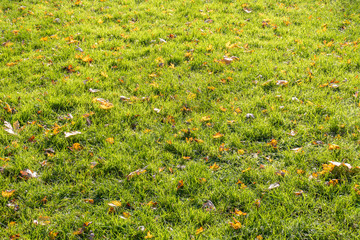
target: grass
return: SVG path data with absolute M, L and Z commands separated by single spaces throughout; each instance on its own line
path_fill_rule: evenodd
M 0 6 L 1 47 L 0 52 L 0 122 L 12 124 L 0 132 L 0 191 L 0 239 L 188 239 L 357 239 L 359 235 L 360 204 L 359 153 L 359 76 L 360 6 L 358 1 L 303 0 L 213 1 L 106 0 L 58 1 L 23 0 L 19 1 L 3 1 Z M 330 161 L 352 164 L 351 170 L 344 165 L 338 166 Z M 68 137 L 64 135 L 75 131 L 82 133 Z M 240 216 L 234 213 L 236 209 L 246 213 Z M 216 208 L 206 204 L 210 200 Z

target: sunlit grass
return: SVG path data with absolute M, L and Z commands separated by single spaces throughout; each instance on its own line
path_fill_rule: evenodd
M 359 159 L 359 75 L 360 4 L 352 1 L 192 1 L 125 0 L 115 1 L 35 1 L 2 1 L 0 8 L 1 45 L 0 50 L 0 121 L 4 126 L 0 133 L 0 239 L 141 239 L 145 237 L 159 239 L 256 239 L 355 239 L 359 234 L 359 204 L 360 192 L 358 171 Z M 352 169 L 345 165 L 337 166 L 328 162 L 349 163 Z

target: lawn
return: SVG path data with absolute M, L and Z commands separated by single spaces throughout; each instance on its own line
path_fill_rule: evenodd
M 36 0 L 8 1 L 0 2 L 0 143 L 0 239 L 327 239 L 358 239 L 360 232 L 360 151 L 360 99 L 358 95 L 360 67 L 360 2 L 348 0 L 237 0 Z

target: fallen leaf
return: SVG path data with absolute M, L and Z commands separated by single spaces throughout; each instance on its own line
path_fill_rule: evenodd
M 234 223 L 233 222 L 229 222 L 229 224 L 230 224 L 232 228 L 236 230 L 241 228 L 242 226 L 240 222 L 233 217 Z
M 272 184 L 267 188 L 270 190 L 274 189 L 279 187 L 281 185 L 277 182 Z
M 301 169 L 297 169 L 296 171 L 298 175 L 301 175 L 305 173 L 305 171 Z
M 244 216 L 248 214 L 237 209 L 235 209 L 234 213 L 239 216 Z
M 33 172 L 33 171 L 29 169 L 24 169 L 26 170 L 20 171 L 20 173 L 25 180 L 29 179 L 30 178 L 35 178 L 39 177 L 36 172 Z
M 209 116 L 206 116 L 202 117 L 200 121 L 203 122 L 210 121 L 211 119 L 211 117 Z
M 276 139 L 272 139 L 269 143 L 266 144 L 270 146 L 272 146 L 275 150 L 277 147 L 277 145 L 278 143 Z
M 197 229 L 195 234 L 197 235 L 203 232 L 204 231 L 203 227 L 199 227 L 201 228 Z
M 215 139 L 223 137 L 224 135 L 218 132 L 219 133 L 214 134 L 213 137 Z
M 211 166 L 210 165 L 210 169 L 214 170 L 215 171 L 219 169 L 221 167 L 217 165 L 216 162 Z
M 328 149 L 331 150 L 341 149 L 340 148 L 338 145 L 334 144 L 327 144 L 329 145 Z
M 4 130 L 10 134 L 14 135 L 18 135 L 19 134 L 15 132 L 12 126 L 9 122 L 5 121 L 4 122 L 5 128 Z
M 247 8 L 243 8 L 243 11 L 247 13 L 251 13 L 253 11 L 251 9 Z
M 239 59 L 238 58 L 234 56 L 230 57 L 224 56 L 222 60 L 220 61 L 226 64 L 227 65 L 231 64 L 235 59 Z
M 14 234 L 16 235 L 11 235 L 10 238 L 10 240 L 19 239 L 20 238 L 20 234 Z
M 276 85 L 283 86 L 284 86 L 288 85 L 288 81 L 284 80 L 277 80 L 276 83 Z
M 39 216 L 38 220 L 34 220 L 33 223 L 37 225 L 46 225 L 50 224 L 50 217 L 46 216 Z
M 204 209 L 207 211 L 217 210 L 216 209 L 216 208 L 214 204 L 211 202 L 213 201 L 207 200 L 208 201 L 204 203 L 202 207 Z
M 2 191 L 2 196 L 5 198 L 9 198 L 13 196 L 16 190 L 4 190 L 6 191 Z
M 100 103 L 99 109 L 100 108 L 106 110 L 113 108 L 115 106 L 112 103 L 105 99 L 101 98 L 95 98 L 91 101 L 93 102 L 97 102 Z
M 289 172 L 285 170 L 280 170 L 276 172 L 275 173 L 275 174 L 280 176 L 284 176 Z
M 84 202 L 87 203 L 93 204 L 94 202 L 94 200 L 92 199 L 84 199 Z
M 80 235 L 84 233 L 85 229 L 83 228 L 79 228 L 78 230 L 73 232 L 74 235 Z
M 350 164 L 346 163 L 342 163 L 333 161 L 329 161 L 330 163 L 338 167 L 342 166 L 346 166 L 348 169 L 352 169 L 352 166 Z
M 303 195 L 303 191 L 301 190 L 297 192 L 295 192 L 293 193 L 297 196 L 302 196 Z
M 300 153 L 302 151 L 302 147 L 298 148 L 294 148 L 290 150 L 293 151 L 296 153 Z
M 106 141 L 110 144 L 114 144 L 114 138 L 110 137 L 111 138 L 107 138 Z
M 50 239 L 54 240 L 55 239 L 56 239 L 58 234 L 60 233 L 51 231 L 50 233 L 49 231 L 49 235 Z
M 120 207 L 122 205 L 120 201 L 112 201 L 108 203 L 109 206 L 114 207 Z
M 247 119 L 251 118 L 255 118 L 255 117 L 252 113 L 248 113 L 247 115 L 246 113 L 246 118 L 249 118 Z
M 146 236 L 143 238 L 148 239 L 150 239 L 154 237 L 150 232 L 151 231 L 148 231 Z
M 183 180 L 181 180 L 178 182 L 177 189 L 178 190 L 184 186 L 184 184 Z
M 96 89 L 89 88 L 89 92 L 93 93 L 100 92 L 100 90 Z
M 83 148 L 80 143 L 74 143 L 71 149 L 77 151 L 79 151 L 83 149 Z
M 88 55 L 84 57 L 83 56 L 82 61 L 90 63 L 94 60 L 90 57 L 88 56 L 90 55 Z
M 261 204 L 261 200 L 260 199 L 256 199 L 254 205 L 258 208 L 259 208 Z
M 291 130 L 289 134 L 288 132 L 288 135 L 293 136 L 294 136 L 298 133 L 296 132 L 292 130 Z
M 71 132 L 64 132 L 65 136 L 65 138 L 69 138 L 68 137 L 80 134 L 83 134 L 79 131 L 73 131 Z
M 127 180 L 130 180 L 133 176 L 138 175 L 139 175 L 146 172 L 146 170 L 147 166 L 141 169 L 139 169 L 135 171 L 130 173 L 126 176 Z
M 126 212 L 123 212 L 123 216 L 121 216 L 121 218 L 126 219 L 130 218 L 131 216 L 132 215 Z

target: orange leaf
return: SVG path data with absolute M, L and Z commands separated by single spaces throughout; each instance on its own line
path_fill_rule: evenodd
M 182 186 L 183 188 L 184 184 L 183 180 L 181 180 L 178 182 L 177 189 L 178 191 Z
M 332 150 L 340 149 L 340 147 L 338 145 L 334 144 L 328 144 L 329 146 L 330 147 L 327 149 Z
M 203 232 L 204 231 L 203 227 L 200 227 L 200 228 L 196 230 L 196 235 L 197 235 Z
M 216 162 L 211 166 L 210 165 L 210 169 L 214 170 L 215 171 L 219 169 L 221 167 L 217 165 Z
M 148 239 L 155 237 L 152 235 L 151 235 L 150 231 L 148 231 L 146 236 L 143 238 Z
M 231 222 L 228 223 L 230 224 L 232 228 L 236 230 L 241 228 L 242 224 L 241 226 L 241 223 L 234 218 L 233 218 L 235 223 Z
M 9 198 L 15 194 L 13 193 L 17 190 L 4 190 L 6 191 L 2 191 L 2 196 L 5 198 Z
M 243 216 L 242 215 L 244 216 L 248 214 L 239 210 L 235 209 L 235 212 L 234 213 L 239 216 Z

